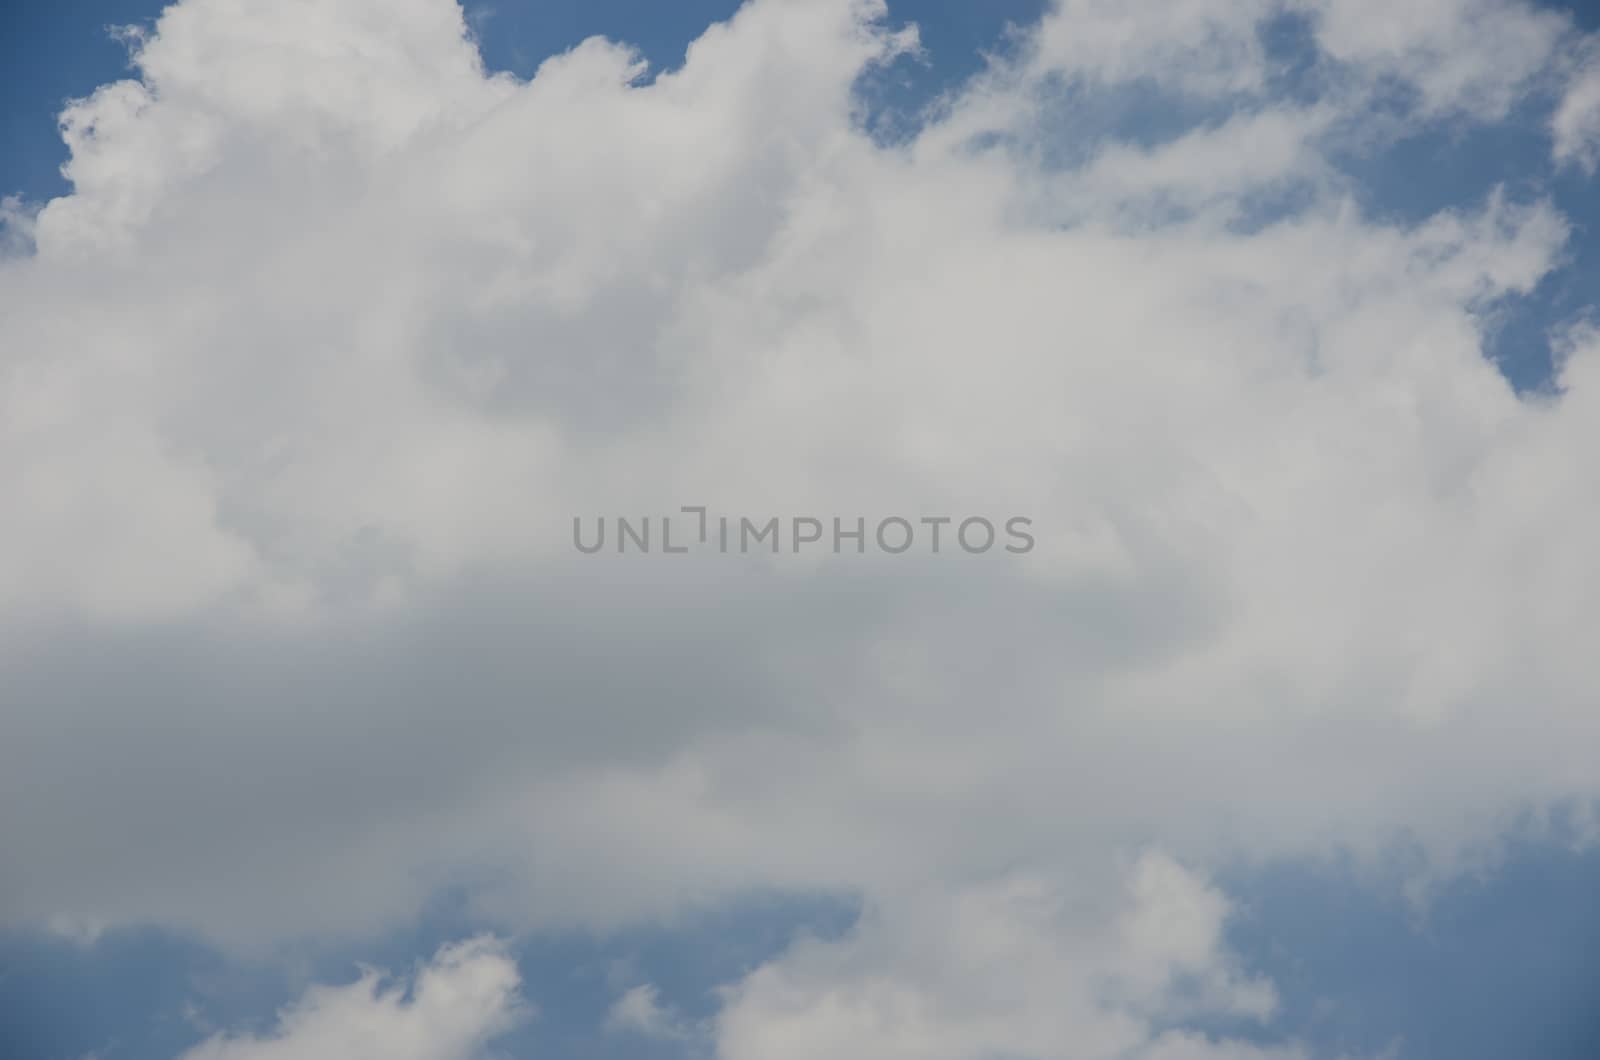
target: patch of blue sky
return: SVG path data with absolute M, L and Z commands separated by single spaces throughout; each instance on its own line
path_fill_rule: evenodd
M 647 0 L 589 0 L 585 2 L 467 2 L 464 10 L 487 68 L 530 78 L 544 60 L 596 35 L 628 44 L 637 50 L 651 66 L 647 79 L 682 66 L 689 44 L 713 23 L 728 19 L 738 10 L 740 0 L 683 0 L 677 3 L 652 3 Z
M 146 24 L 161 8 L 148 0 L 63 0 L 57 3 L 7 3 L 0 6 L 0 195 L 20 194 L 34 202 L 67 193 L 71 189 L 58 170 L 67 156 L 57 128 L 57 117 L 68 99 L 87 96 L 99 85 L 129 76 L 127 47 L 108 30 L 110 26 Z
M 1241 907 L 1229 940 L 1251 970 L 1271 978 L 1279 992 L 1281 1007 L 1265 1038 L 1309 1041 L 1319 1057 L 1396 1055 L 1407 1060 L 1502 1060 L 1511 1056 L 1545 1060 L 1591 1060 L 1600 1054 L 1600 872 L 1600 851 L 1526 835 L 1510 843 L 1492 867 L 1449 883 L 1418 907 L 1407 901 L 1398 888 L 1381 886 L 1348 863 L 1283 864 L 1228 880 L 1227 889 Z

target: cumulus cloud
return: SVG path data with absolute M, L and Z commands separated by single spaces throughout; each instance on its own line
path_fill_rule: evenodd
M 1417 86 L 1404 124 L 1501 119 L 1574 29 L 1520 4 L 1429 3 L 1380 39 L 1359 2 L 1324 6 L 1310 36 L 1325 76 L 1282 96 L 1265 26 L 1281 5 L 1065 3 L 901 144 L 864 133 L 856 82 L 911 45 L 867 0 L 756 0 L 694 43 L 682 68 L 649 80 L 628 47 L 594 39 L 546 62 L 529 82 L 486 74 L 449 0 L 349 0 L 261 5 L 180 0 L 137 46 L 136 78 L 105 87 L 66 112 L 72 195 L 3 215 L 12 246 L 0 264 L 0 632 L 8 737 L 0 745 L 0 916 L 9 922 L 163 923 L 242 947 L 300 934 L 372 932 L 450 883 L 508 928 L 611 927 L 759 888 L 858 895 L 872 913 L 846 940 L 803 944 L 729 988 L 715 1031 L 722 1055 L 1293 1057 L 1170 1029 L 1203 1012 L 1270 1021 L 1273 988 L 1241 973 L 1220 941 L 1229 906 L 1209 876 L 1233 861 L 1418 846 L 1420 875 L 1454 871 L 1524 809 L 1595 799 L 1595 567 L 1600 501 L 1587 460 L 1600 418 L 1600 346 L 1577 330 L 1552 393 L 1519 396 L 1483 354 L 1486 311 L 1533 288 L 1561 259 L 1569 225 L 1553 202 L 1498 192 L 1413 224 L 1366 214 L 1341 163 L 1384 78 Z M 572 517 L 672 514 L 686 504 L 738 516 L 1027 515 L 1038 539 L 1030 554 L 580 556 L 571 546 Z M 417 1006 L 365 979 L 296 1010 L 281 1039 L 339 1042 L 337 1012 L 423 1022 Z M 452 965 L 483 988 L 431 1055 L 464 1056 L 503 1015 L 510 969 L 476 948 Z M 1143 92 L 1203 101 L 1171 130 L 1089 128 L 1088 116 Z M 656 998 L 639 994 L 620 1018 L 650 1024 Z M 1212 44 L 1193 65 L 1177 58 L 1193 33 Z M 227 1038 L 211 1050 L 290 1048 Z
M 496 940 L 481 938 L 444 947 L 407 982 L 393 982 L 376 970 L 365 971 L 357 981 L 343 986 L 315 986 L 279 1014 L 274 1029 L 263 1035 L 216 1035 L 182 1054 L 183 1060 L 477 1060 L 494 1038 L 511 1029 L 527 1012 L 518 995 L 519 977 L 515 963 Z
M 1159 854 L 1146 854 L 1124 869 L 1109 890 L 1032 876 L 1014 876 L 953 894 L 935 888 L 899 896 L 868 915 L 849 937 L 836 942 L 804 942 L 731 989 L 716 1032 L 722 1055 L 751 1060 L 788 1060 L 814 1056 L 947 1058 L 1086 1055 L 1151 1058 L 1211 1054 L 1151 1028 L 1197 1011 L 1259 1020 L 1270 1016 L 1276 1002 L 1271 985 L 1242 977 L 1230 968 L 1219 941 L 1227 904 L 1212 888 Z M 1232 1045 L 1218 1054 L 1236 1058 L 1297 1055 Z
M 679 1016 L 661 1002 L 658 988 L 648 983 L 629 988 L 616 1000 L 608 1011 L 605 1023 L 607 1029 L 615 1033 L 633 1034 L 655 1039 L 684 1040 L 691 1038 L 694 1032 Z

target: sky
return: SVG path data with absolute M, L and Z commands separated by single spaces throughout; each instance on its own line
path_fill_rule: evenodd
M 1600 498 L 1589 455 L 1600 442 L 1600 7 L 1521 0 L 1056 0 L 755 0 L 731 2 L 358 0 L 83 2 L 7 6 L 0 16 L 0 999 L 0 1058 L 26 1060 L 802 1060 L 1590 1060 L 1600 1054 L 1600 678 L 1591 647 L 1600 631 Z M 716 520 L 777 525 L 775 544 L 716 549 Z M 652 547 L 628 551 L 617 519 L 653 526 Z M 1000 528 L 994 548 L 967 547 L 975 520 Z

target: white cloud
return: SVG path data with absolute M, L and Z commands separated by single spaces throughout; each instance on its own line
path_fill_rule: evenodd
M 1591 61 L 1574 73 L 1551 120 L 1554 159 L 1559 163 L 1575 163 L 1592 175 L 1600 161 L 1600 61 Z
M 1376 0 L 1335 0 L 1329 4 L 1295 0 L 1293 6 L 1311 15 L 1315 23 L 1318 44 L 1329 58 L 1340 61 L 1364 78 L 1386 79 L 1411 87 L 1419 96 L 1423 112 L 1492 121 L 1504 118 L 1516 102 L 1556 63 L 1566 34 L 1572 33 L 1568 16 L 1521 0 L 1415 0 L 1399 6 Z
M 894 895 L 842 941 L 800 943 L 781 959 L 756 971 L 730 991 L 717 1028 L 719 1055 L 734 1060 L 790 1060 L 818 1056 L 948 1060 L 985 1056 L 1068 1057 L 1279 1056 L 1235 1044 L 1214 1054 L 1180 1047 L 1178 1038 L 1152 1029 L 1153 1022 L 1183 1017 L 1193 1005 L 1210 1013 L 1264 1020 L 1276 1005 L 1271 986 L 1237 975 L 1219 943 L 1227 903 L 1203 882 L 1159 854 L 1145 854 L 1112 880 L 1067 884 L 1044 877 L 1003 877 L 952 895 L 936 888 Z
M 527 1012 L 518 996 L 519 976 L 515 964 L 494 939 L 480 938 L 442 948 L 429 963 L 419 968 L 409 983 L 389 982 L 382 973 L 369 970 L 348 986 L 313 986 L 297 1001 L 279 1014 L 274 1030 L 265 1035 L 217 1035 L 184 1053 L 181 1060 L 476 1060 L 494 1039 L 512 1028 Z
M 0 743 L 0 917 L 9 922 L 167 923 L 243 947 L 286 936 L 375 931 L 449 881 L 510 927 L 613 926 L 757 888 L 859 894 L 875 917 L 842 943 L 801 945 L 731 988 L 718 1039 L 733 1060 L 807 1048 L 886 1055 L 1273 1055 L 1158 1029 L 1185 1004 L 1262 1018 L 1272 991 L 1236 970 L 1217 933 L 1228 909 L 1207 873 L 1238 858 L 1377 852 L 1410 835 L 1438 874 L 1479 855 L 1521 809 L 1596 798 L 1593 553 L 1600 517 L 1592 470 L 1600 348 L 1576 331 L 1558 395 L 1520 398 L 1483 355 L 1483 307 L 1529 288 L 1560 261 L 1568 226 L 1554 204 L 1497 194 L 1413 225 L 1365 215 L 1325 138 L 1368 115 L 1371 95 L 1337 83 L 1314 102 L 1271 99 L 1264 76 L 1172 64 L 1184 32 L 1261 61 L 1256 7 L 1188 3 L 1170 25 L 1144 8 L 1066 5 L 1014 65 L 993 69 L 912 144 L 876 145 L 854 122 L 857 75 L 908 44 L 847 0 L 759 0 L 694 44 L 683 69 L 643 84 L 636 54 L 599 40 L 548 61 L 530 83 L 486 76 L 446 0 L 256 5 L 181 0 L 142 45 L 139 80 L 106 88 L 69 112 L 75 190 L 22 226 L 38 250 L 0 260 L 0 494 L 0 675 L 12 737 Z M 573 515 L 662 514 L 687 503 L 738 515 L 1026 514 L 1040 543 L 1028 557 L 579 557 L 569 539 Z M 1403 121 L 1500 117 L 1558 24 L 1518 6 L 1433 6 L 1394 41 L 1332 9 L 1317 23 L 1325 62 L 1416 82 L 1428 103 Z M 1047 88 L 1072 68 L 1083 105 L 1145 80 L 1235 106 L 1158 145 L 1094 139 L 1060 155 L 1062 101 Z M 412 1011 L 370 983 L 330 997 L 357 1010 Z M 1472 65 L 1511 43 L 1511 65 Z
M 1265 76 L 1266 62 L 1258 30 L 1261 21 L 1280 7 L 1279 0 L 1242 0 L 1228 5 L 1207 0 L 1119 3 L 1114 0 L 1058 0 L 1047 13 L 1035 36 L 1034 70 L 1102 83 L 1155 82 L 1167 88 L 1189 93 L 1220 94 L 1259 89 Z
M 614 1002 L 606 1017 L 606 1029 L 613 1032 L 639 1035 L 650 1038 L 673 1040 L 685 1040 L 693 1036 L 693 1031 L 676 1013 L 661 1003 L 659 991 L 654 985 L 646 983 L 629 988 Z

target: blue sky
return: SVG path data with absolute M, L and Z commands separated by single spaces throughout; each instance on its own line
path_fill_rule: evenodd
M 1271 979 L 1279 1008 L 1266 1024 L 1241 1016 L 1186 1015 L 1166 1023 L 1262 1045 L 1302 1044 L 1314 1058 L 1385 1056 L 1401 1060 L 1500 1060 L 1513 1055 L 1548 1060 L 1594 1060 L 1600 1050 L 1600 851 L 1577 842 L 1579 828 L 1513 828 L 1483 867 L 1446 875 L 1421 905 L 1406 899 L 1406 873 L 1374 865 L 1361 842 L 1335 841 L 1314 857 L 1290 844 L 1265 858 L 1220 856 L 1212 861 L 1216 882 L 1232 904 L 1224 941 L 1244 979 Z M 87 942 L 34 922 L 0 930 L 0 1057 L 32 1060 L 169 1060 L 207 1038 L 214 1029 L 266 1034 L 280 1010 L 313 983 L 349 982 L 363 964 L 405 972 L 446 944 L 478 932 L 511 930 L 469 895 L 445 889 L 429 895 L 420 909 L 378 916 L 382 930 L 353 929 L 347 939 L 235 947 L 165 914 L 113 925 Z M 539 1017 L 497 1041 L 504 1056 L 646 1060 L 708 1055 L 704 1035 L 649 1037 L 606 1028 L 607 1014 L 623 989 L 649 983 L 684 1026 L 708 1027 L 720 1011 L 720 989 L 791 953 L 798 937 L 852 945 L 865 899 L 851 886 L 777 886 L 744 887 L 739 898 L 692 903 L 674 915 L 621 921 L 619 926 L 537 927 L 515 933 L 512 951 Z M 1564 86 L 1525 88 L 1505 115 L 1491 119 L 1427 118 L 1373 145 L 1356 136 L 1326 149 L 1348 193 L 1372 224 L 1408 230 L 1445 211 L 1477 211 L 1496 186 L 1515 204 L 1546 203 L 1565 218 L 1573 235 L 1527 293 L 1496 291 L 1469 306 L 1483 326 L 1483 351 L 1527 400 L 1556 390 L 1551 368 L 1563 329 L 1592 314 L 1600 287 L 1600 199 L 1592 170 L 1552 164 L 1548 118 Z M 8 5 L 0 20 L 0 190 L 36 205 L 70 192 L 58 169 L 67 156 L 55 120 L 64 102 L 129 74 L 127 48 L 106 33 L 108 25 L 150 25 L 157 6 L 119 1 Z M 1032 0 L 967 3 L 950 0 L 889 0 L 890 24 L 917 23 L 924 52 L 871 70 L 854 84 L 868 130 L 884 149 L 916 139 L 929 104 L 985 70 L 985 55 L 1012 53 L 1007 26 L 1037 23 L 1045 6 Z M 738 6 L 731 2 L 642 3 L 637 0 L 497 2 L 466 9 L 487 67 L 529 79 L 542 61 L 597 33 L 636 46 L 659 72 L 680 67 L 687 44 Z M 1114 92 L 1074 88 L 1066 93 L 1067 131 L 1033 146 L 1042 158 L 1115 141 L 1156 146 L 1230 116 L 1234 97 L 1179 99 L 1147 81 Z M 1128 629 L 1150 627 L 1156 642 L 1193 633 L 1184 608 L 1152 604 L 1165 588 L 1205 587 L 1214 571 L 1182 577 L 1160 568 L 1154 590 L 1055 611 L 1025 595 L 1016 614 L 1049 614 L 1068 624 L 1105 621 L 1110 631 L 1092 642 L 1133 667 L 1145 656 Z M 1312 99 L 1327 88 L 1307 19 L 1289 13 L 1262 30 L 1273 64 L 1273 100 Z M 358 670 L 346 676 L 332 657 L 346 645 L 329 640 L 326 656 L 287 648 L 283 658 L 307 664 L 309 695 L 378 699 L 390 691 Z M 1298 194 L 1324 195 L 1321 185 L 1252 193 L 1219 230 L 1248 233 L 1301 210 Z M 230 690 L 227 675 L 187 669 L 200 649 L 152 667 L 150 702 L 198 688 Z M 495 603 L 483 617 L 449 594 L 468 591 L 451 587 L 440 624 L 454 630 L 521 622 L 528 612 Z M 788 644 L 814 644 L 821 658 L 866 609 L 845 607 L 849 618 L 819 623 Z M 787 601 L 780 622 L 828 613 L 855 588 Z M 180 619 L 152 619 L 152 641 L 126 641 L 122 626 L 105 636 L 119 648 L 183 636 Z M 1600 5 L 1551 5 L 1579 30 L 1600 31 Z M 1025 663 L 998 679 L 976 658 L 949 676 L 951 681 L 1027 679 Z M 730 872 L 737 881 L 784 876 L 785 860 L 763 857 L 757 869 Z M 1579 696 L 1596 688 L 1551 665 L 1550 682 Z M 479 720 L 490 742 L 514 724 L 492 710 Z M 967 647 L 993 625 L 949 619 Z M 1548 793 L 1511 788 L 1503 801 L 1515 812 Z M 374 654 L 392 630 L 380 625 L 351 652 Z M 605 583 L 597 598 L 650 582 L 625 574 Z M 507 668 L 505 659 L 463 655 L 452 674 L 474 665 Z M 1413 738 L 1407 722 L 1375 730 L 1399 742 Z M 1002 864 L 1021 855 L 983 849 L 976 861 Z M 651 683 L 668 709 L 701 694 L 698 684 L 680 701 Z M 1583 803 L 1582 791 L 1550 796 L 1564 810 Z M 710 629 L 726 639 L 745 635 L 737 621 Z M 1459 333 L 1444 324 L 1425 334 L 1425 345 Z M 1128 833 L 1141 842 L 1155 827 L 1141 817 Z M 49 685 L 46 669 L 26 671 L 32 689 Z M 1482 680 L 1502 695 L 1509 680 L 1498 671 Z M 779 683 L 817 691 L 788 669 Z M 1483 643 L 1514 639 L 1509 627 L 1488 633 Z M 679 888 L 692 892 L 700 877 L 685 869 Z M 846 696 L 846 677 L 817 694 Z M 1565 601 L 1552 578 L 1535 590 Z M 952 578 L 966 600 L 986 593 Z M 761 322 L 740 317 L 735 325 L 761 335 Z M 1085 590 L 1111 595 L 1112 575 Z M 1493 598 L 1509 615 L 1521 606 L 1508 596 Z M 1515 259 L 1519 246 L 1506 245 L 1489 257 Z M 1010 642 L 986 658 L 1024 654 Z M 1450 821 L 1447 798 L 1427 810 Z M 799 743 L 832 731 L 821 721 Z M 1036 483 L 1027 496 L 1045 497 L 1049 490 Z M 863 945 L 865 968 L 879 950 Z M 727 784 L 746 783 L 736 765 Z M 589 906 L 573 898 L 576 921 Z M 743 671 L 724 678 L 740 689 Z M 1368 684 L 1352 681 L 1358 702 Z M 1519 556 L 1539 548 L 1524 539 Z M 176 421 L 193 412 L 173 405 Z M 1458 761 L 1480 764 L 1475 750 Z M 815 878 L 849 876 L 830 869 Z M 325 665 L 330 685 L 316 684 Z M 573 744 L 587 753 L 582 731 Z M 416 715 L 424 729 L 435 716 Z M 298 777 L 290 763 L 280 777 Z

